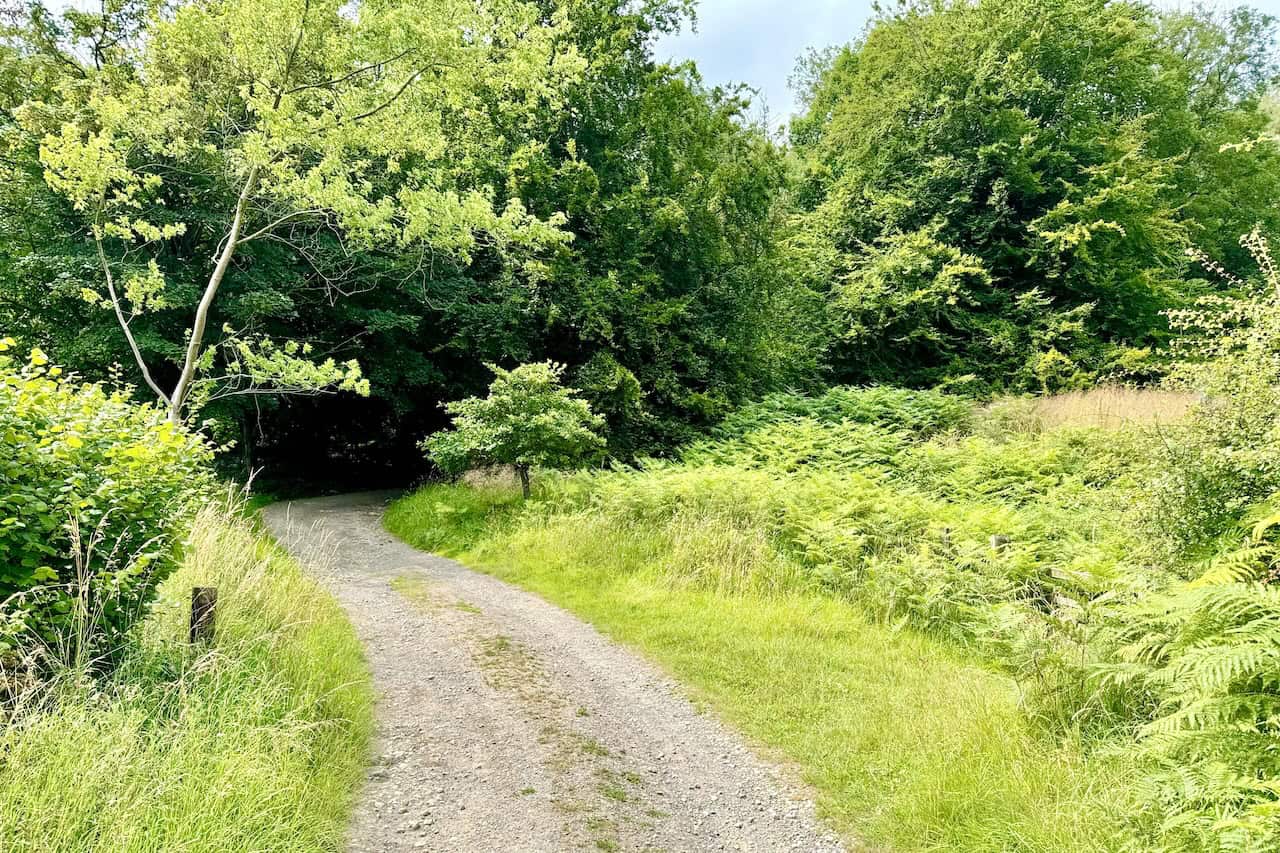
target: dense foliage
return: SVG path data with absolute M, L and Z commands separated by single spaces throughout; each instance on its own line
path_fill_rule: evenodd
M 508 224 L 560 223 L 525 252 L 493 216 L 481 222 L 474 200 L 460 217 L 444 217 L 421 239 L 367 246 L 352 237 L 349 205 L 336 217 L 299 216 L 236 249 L 209 320 L 209 328 L 312 343 L 318 357 L 360 360 L 373 397 L 298 400 L 285 406 L 259 395 L 218 399 L 206 410 L 247 453 L 246 461 L 302 466 L 320 454 L 404 470 L 421 435 L 440 424 L 438 402 L 478 392 L 487 382 L 483 361 L 511 364 L 549 359 L 570 365 L 570 378 L 610 423 L 611 446 L 618 453 L 660 448 L 724 414 L 732 404 L 813 368 L 813 355 L 791 347 L 785 331 L 765 321 L 786 297 L 774 284 L 772 227 L 784 172 L 780 150 L 744 118 L 746 101 L 736 93 L 705 88 L 692 68 L 657 66 L 649 56 L 653 38 L 675 26 L 685 10 L 682 2 L 626 3 L 544 3 L 547 15 L 563 23 L 560 53 L 586 62 L 557 80 L 558 108 L 538 96 L 512 105 L 513 81 L 501 65 L 457 70 L 429 89 L 461 100 L 445 113 L 467 110 L 467 120 L 447 120 L 413 145 L 440 137 L 461 198 L 487 192 L 494 212 L 525 210 L 530 218 Z M 124 46 L 144 42 L 151 27 L 142 4 L 121 4 L 119 15 L 58 18 L 39 12 L 9 31 L 4 77 L 23 81 L 4 93 L 8 150 L 0 261 L 7 288 L 0 312 L 28 337 L 86 373 L 116 360 L 135 367 L 110 311 L 83 302 L 82 290 L 101 292 L 103 273 L 83 217 L 44 183 L 36 118 L 73 109 L 62 90 L 81 91 L 88 80 L 134 80 L 141 72 Z M 254 138 L 254 122 L 236 124 L 230 136 L 215 114 L 207 130 L 222 142 L 216 157 L 197 168 L 164 168 L 163 185 L 148 213 L 164 223 L 186 223 L 185 231 L 143 247 L 156 256 L 167 297 L 130 321 L 138 347 L 160 377 L 175 375 L 192 305 L 210 272 L 190 260 L 215 258 L 244 175 L 234 151 Z M 378 180 L 338 191 L 387 200 L 410 185 L 416 161 L 392 162 L 377 151 L 362 167 Z M 243 81 L 231 74 L 194 94 L 208 107 L 223 86 L 238 104 Z M 289 212 L 266 187 L 255 215 L 262 226 Z M 318 115 L 328 96 L 318 93 L 289 108 L 290 122 Z M 294 135 L 285 151 L 291 164 L 321 141 Z M 344 152 L 368 143 L 377 128 L 338 140 Z M 53 103 L 59 110 L 19 110 L 25 102 Z M 331 195 L 298 207 L 334 209 Z M 280 3 L 275 15 L 300 13 L 300 3 Z M 375 90 L 398 82 L 391 74 L 368 83 Z M 232 20 L 224 42 L 246 35 Z M 267 84 L 280 63 L 260 68 Z M 185 128 L 199 134 L 199 109 Z
M 791 128 L 805 170 L 796 191 L 801 209 L 791 239 L 799 280 L 828 299 L 834 346 L 831 365 L 841 378 L 927 385 L 943 382 L 1035 390 L 1078 385 L 1105 373 L 1147 374 L 1149 349 L 1167 336 L 1161 310 L 1185 304 L 1200 287 L 1183 254 L 1193 242 L 1220 259 L 1242 260 L 1231 241 L 1258 223 L 1275 228 L 1279 170 L 1272 145 L 1222 152 L 1223 145 L 1257 137 L 1270 121 L 1258 105 L 1275 72 L 1270 18 L 1243 9 L 1212 18 L 1192 13 L 1163 14 L 1141 3 L 1100 0 L 983 0 L 979 2 L 906 2 L 880 17 L 859 42 L 808 63 L 807 111 Z
M 806 398 L 741 412 L 742 427 L 688 448 L 683 462 L 571 486 L 557 500 L 562 511 L 602 512 L 674 529 L 688 529 L 693 516 L 741 531 L 761 531 L 795 569 L 784 575 L 751 576 L 731 554 L 706 553 L 685 569 L 694 582 L 733 586 L 813 584 L 854 598 L 871 611 L 977 648 L 1023 682 L 1028 709 L 1049 731 L 1083 738 L 1098 753 L 1124 756 L 1139 777 L 1127 795 L 1132 806 L 1131 831 L 1139 850 L 1265 850 L 1279 840 L 1275 722 L 1280 704 L 1275 583 L 1278 573 L 1276 483 L 1276 275 L 1266 244 L 1252 233 L 1241 242 L 1256 255 L 1264 275 L 1237 299 L 1212 299 L 1174 318 L 1183 333 L 1178 381 L 1211 393 L 1184 415 L 1148 426 L 1133 422 L 1116 430 L 1045 426 L 1006 415 L 1005 405 L 978 412 L 971 424 L 931 439 L 899 431 L 892 416 L 856 421 Z M 930 398 L 872 389 L 863 409 L 893 398 L 909 418 Z M 797 414 L 771 417 L 781 407 Z
M 879 15 L 859 41 L 808 62 L 803 105 L 784 147 L 748 118 L 749 92 L 705 87 L 693 67 L 656 64 L 652 44 L 687 19 L 688 3 L 540 0 L 537 36 L 522 51 L 554 50 L 555 62 L 541 71 L 463 51 L 457 70 L 420 81 L 366 128 L 325 125 L 329 105 L 351 110 L 406 81 L 387 71 L 325 77 L 334 67 L 414 48 L 414 32 L 383 28 L 393 9 L 357 23 L 292 0 L 242 15 L 234 3 L 158 25 L 146 0 L 111 4 L 108 14 L 17 15 L 0 50 L 0 128 L 8 153 L 0 195 L 1 321 L 87 375 L 116 360 L 145 384 L 112 306 L 120 303 L 140 359 L 166 394 L 187 358 L 183 341 L 246 184 L 246 145 L 267 134 L 244 225 L 205 325 L 230 331 L 230 346 L 210 348 L 202 388 L 220 437 L 237 439 L 245 468 L 263 464 L 282 475 L 348 461 L 364 481 L 411 470 L 418 440 L 441 425 L 438 402 L 480 392 L 488 378 L 481 365 L 555 360 L 606 421 L 611 454 L 667 453 L 754 396 L 831 379 L 975 390 L 1076 387 L 1102 374 L 1149 378 L 1161 370 L 1166 310 L 1228 286 L 1190 267 L 1183 250 L 1194 244 L 1230 264 L 1243 260 L 1232 239 L 1258 223 L 1271 228 L 1280 171 L 1272 144 L 1221 150 L 1264 132 L 1270 116 L 1260 105 L 1272 73 L 1271 20 L 1254 13 L 1162 13 L 1133 2 L 1008 0 L 909 3 Z M 296 85 L 276 86 L 288 40 L 259 44 L 248 36 L 268 13 L 285 22 L 307 14 L 351 43 L 343 51 L 308 35 Z M 309 341 L 314 349 L 251 366 L 237 340 Z M 203 26 L 252 59 L 236 74 L 188 35 Z M 108 153 L 121 160 L 112 195 L 89 205 L 82 196 Z M 372 395 L 278 401 L 260 391 L 365 386 Z M 132 116 L 107 108 L 128 101 L 151 117 L 126 136 L 109 130 Z M 485 21 L 499 42 L 518 16 Z M 119 298 L 105 290 L 104 272 L 114 272 Z M 357 357 L 364 375 L 340 372 Z M 213 151 L 185 142 L 206 135 Z M 136 205 L 123 221 L 112 210 Z
M 132 404 L 126 391 L 111 391 L 62 374 L 37 348 L 24 365 L 8 353 L 15 341 L 0 339 L 0 606 L 0 653 L 7 666 L 38 664 L 48 660 L 85 662 L 119 653 L 124 635 L 141 616 L 159 584 L 177 565 L 177 550 L 192 503 L 210 496 L 212 451 L 202 439 L 168 422 L 154 408 Z
M 1255 229 L 1239 241 L 1256 262 L 1260 275 L 1252 283 L 1231 276 L 1221 265 L 1201 255 L 1210 271 L 1230 277 L 1239 289 L 1234 297 L 1210 299 L 1174 315 L 1184 358 L 1174 378 L 1206 393 L 1205 401 L 1166 437 L 1146 503 L 1151 510 L 1145 528 L 1166 540 L 1167 551 L 1189 581 L 1173 584 L 1156 595 L 1125 603 L 1107 614 L 1096 641 L 1101 650 L 1097 672 L 1102 689 L 1124 694 L 1143 714 L 1138 742 L 1155 766 L 1144 787 L 1157 831 L 1173 849 L 1270 849 L 1280 843 L 1280 765 L 1274 756 L 1280 705 L 1280 665 L 1275 652 L 1280 624 L 1275 585 L 1280 576 L 1277 543 L 1277 461 L 1280 457 L 1276 397 L 1280 381 L 1280 281 L 1268 243 Z
M 566 33 L 563 13 L 544 18 L 535 5 L 517 2 L 488 6 L 441 0 L 422 8 L 368 3 L 349 15 L 338 2 L 226 2 L 188 5 L 149 18 L 143 38 L 115 42 L 108 67 L 82 68 L 83 80 L 69 81 L 14 111 L 23 130 L 37 142 L 45 184 L 68 202 L 94 243 L 103 284 L 82 291 L 87 300 L 111 308 L 144 382 L 167 405 L 176 424 L 195 402 L 270 386 L 283 389 L 338 388 L 368 390 L 351 368 L 312 364 L 289 349 L 273 349 L 268 359 L 256 352 L 255 335 L 224 327 L 227 378 L 204 377 L 219 357 L 208 323 L 236 251 L 257 239 L 291 243 L 286 232 L 293 226 L 329 227 L 360 246 L 388 243 L 406 251 L 415 247 L 468 261 L 482 244 L 508 270 L 537 278 L 530 256 L 568 238 L 557 228 L 564 216 L 532 217 L 517 197 L 498 200 L 482 176 L 514 153 L 493 145 L 499 127 L 524 125 L 530 112 L 559 108 L 561 87 L 582 68 L 576 49 L 561 46 Z M 232 201 L 224 209 L 204 204 L 200 224 L 216 248 L 195 247 L 187 261 L 208 278 L 188 300 L 170 290 L 160 263 L 172 265 L 192 224 L 173 217 L 165 186 L 172 175 L 197 173 Z M 132 335 L 132 320 L 161 306 L 194 312 L 173 381 L 160 383 Z
M 451 429 L 431 435 L 422 445 L 434 463 L 444 472 L 456 475 L 480 466 L 513 465 L 520 478 L 525 498 L 530 494 L 530 468 L 570 468 L 603 451 L 606 441 L 598 434 L 605 424 L 603 418 L 593 413 L 588 403 L 576 396 L 578 390 L 562 386 L 563 366 L 549 362 L 524 365 L 510 371 L 491 365 L 496 375 L 485 398 L 471 397 L 445 405 L 452 419 Z

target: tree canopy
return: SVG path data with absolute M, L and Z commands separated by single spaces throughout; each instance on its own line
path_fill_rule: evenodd
M 706 86 L 694 66 L 655 62 L 654 41 L 690 19 L 683 0 L 519 0 L 344 5 L 305 0 L 156 4 L 150 0 L 109 0 L 100 11 L 53 14 L 37 4 L 8 20 L 0 46 L 0 280 L 0 328 L 94 379 L 119 362 L 123 379 L 155 394 L 200 410 L 217 441 L 237 440 L 244 465 L 281 473 L 351 469 L 362 482 L 400 478 L 421 460 L 416 443 L 444 424 L 439 403 L 481 393 L 491 378 L 485 366 L 555 361 L 605 422 L 611 455 L 668 454 L 750 398 L 835 381 L 947 386 L 953 390 L 1056 389 L 1111 375 L 1142 379 L 1159 374 L 1169 311 L 1229 287 L 1189 262 L 1191 246 L 1238 269 L 1240 232 L 1273 229 L 1280 168 L 1274 144 L 1223 150 L 1269 131 L 1272 21 L 1254 12 L 1164 12 L 1124 0 L 909 2 L 882 13 L 848 46 L 813 55 L 802 64 L 803 108 L 784 138 L 752 118 L 750 90 Z M 365 390 L 280 400 L 264 391 Z
M 264 137 L 271 169 L 259 172 L 245 225 L 207 323 L 248 340 L 309 341 L 316 360 L 359 361 L 371 397 L 278 401 L 268 397 L 218 394 L 205 411 L 251 452 L 245 462 L 300 468 L 319 454 L 369 462 L 359 449 L 377 443 L 379 462 L 401 471 L 422 434 L 440 425 L 437 402 L 476 392 L 488 382 L 482 362 L 560 361 L 609 422 L 617 453 L 654 451 L 683 439 L 753 394 L 804 378 L 803 362 L 782 352 L 788 340 L 764 320 L 782 299 L 772 234 L 785 180 L 783 151 L 746 117 L 745 93 L 707 88 L 692 67 L 661 67 L 649 56 L 653 39 L 687 14 L 686 3 L 547 2 L 523 23 L 507 7 L 532 15 L 532 5 L 495 4 L 473 25 L 516 31 L 536 23 L 537 38 L 516 38 L 521 55 L 444 40 L 469 30 L 456 15 L 397 29 L 393 17 L 422 11 L 395 2 L 371 7 L 368 23 L 301 1 L 279 4 L 273 14 L 318 16 L 299 50 L 320 52 L 297 71 L 271 121 L 273 76 L 292 45 L 286 38 L 245 48 L 266 53 L 245 71 L 203 60 L 186 41 L 165 54 L 164 74 L 201 80 L 181 131 L 210 139 L 216 152 L 192 144 L 158 162 L 144 156 L 178 130 L 158 119 L 157 140 L 128 138 L 140 174 L 160 177 L 134 218 L 185 229 L 147 242 L 107 235 L 104 241 L 117 279 L 155 282 L 157 293 L 136 316 L 122 293 L 136 345 L 166 394 L 183 361 L 182 343 L 228 230 L 249 163 L 243 152 Z M 0 271 L 12 283 L 0 319 L 55 352 L 72 368 L 91 372 L 118 360 L 137 384 L 145 384 L 111 313 L 83 302 L 84 290 L 101 292 L 103 275 L 92 237 L 93 216 L 45 183 L 41 141 L 66 123 L 76 123 L 83 145 L 95 120 L 77 105 L 145 87 L 157 48 L 140 35 L 154 28 L 172 41 L 191 28 L 239 27 L 241 36 L 260 30 L 261 8 L 246 18 L 219 4 L 159 20 L 145 10 L 71 22 L 37 11 L 8 31 L 5 71 L 30 81 L 8 106 L 3 130 L 12 153 L 0 214 L 12 227 L 0 243 Z M 390 106 L 348 128 L 330 106 L 356 117 L 377 107 L 413 77 L 412 85 Z M 444 50 L 466 51 L 460 66 L 413 75 Z M 208 377 L 220 378 L 245 361 L 222 347 Z M 163 118 L 176 96 L 145 93 Z M 364 67 L 411 49 L 415 52 L 375 67 Z M 362 72 L 342 80 L 337 66 Z M 552 71 L 531 56 L 554 58 Z
M 508 247 L 536 250 L 564 240 L 561 215 L 534 218 L 516 197 L 500 201 L 468 162 L 492 163 L 510 155 L 493 149 L 493 117 L 518 125 L 529 112 L 558 106 L 560 86 L 582 67 L 572 43 L 563 45 L 564 15 L 544 19 L 535 5 L 513 1 L 482 4 L 442 0 L 426 4 L 362 3 L 348 14 L 337 0 L 225 1 L 178 6 L 171 15 L 147 9 L 148 33 L 135 47 L 117 46 L 115 62 L 60 82 L 45 99 L 27 101 L 16 116 L 38 143 L 46 183 L 84 219 L 102 268 L 102 288 L 85 288 L 86 299 L 110 304 L 145 382 L 179 418 L 216 354 L 204 348 L 213 303 L 238 248 L 256 240 L 286 241 L 283 231 L 292 223 L 332 224 L 349 241 L 407 246 L 417 243 L 467 259 L 482 242 L 506 258 Z M 211 203 L 202 222 L 217 242 L 171 391 L 159 384 L 131 332 L 131 318 L 172 301 L 159 260 L 174 260 L 189 224 L 172 216 L 164 195 L 166 180 L 174 175 L 199 175 L 235 200 L 224 208 Z M 234 394 L 237 380 L 366 390 L 352 367 L 300 365 L 293 350 L 272 348 L 268 357 L 250 342 L 236 340 L 228 357 Z M 490 100 L 474 83 L 483 75 L 504 97 Z
M 1186 12 L 1163 16 L 1144 4 L 1103 0 L 932 2 L 904 3 L 875 22 L 863 39 L 809 64 L 807 111 L 792 124 L 792 136 L 805 167 L 797 189 L 801 207 L 792 240 L 803 279 L 829 299 L 835 345 L 833 368 L 848 379 L 963 383 L 971 376 L 1004 387 L 1060 386 L 1111 371 L 1140 370 L 1141 350 L 1164 341 L 1163 310 L 1183 304 L 1203 285 L 1188 267 L 1185 250 L 1194 243 L 1218 257 L 1237 255 L 1236 238 L 1257 223 L 1275 227 L 1278 168 L 1273 146 L 1224 153 L 1222 145 L 1259 135 L 1268 122 L 1258 105 L 1274 74 L 1271 19 L 1243 9 L 1215 18 Z

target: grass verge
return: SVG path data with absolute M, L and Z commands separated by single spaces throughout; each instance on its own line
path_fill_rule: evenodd
M 291 559 L 233 513 L 205 510 L 197 520 L 183 567 L 162 586 L 161 598 L 119 670 L 104 684 L 68 674 L 0 730 L 0 847 L 7 851 L 109 850 L 113 851 L 339 851 L 354 793 L 362 778 L 372 726 L 372 689 L 359 642 L 338 607 Z M 217 644 L 205 650 L 185 645 L 185 623 L 192 586 L 218 587 Z
M 587 619 L 615 639 L 639 649 L 689 686 L 694 696 L 754 739 L 793 763 L 816 791 L 820 809 L 843 833 L 884 850 L 1091 851 L 1120 848 L 1123 839 L 1115 794 L 1120 772 L 1096 760 L 1087 762 L 1073 743 L 1047 743 L 1020 712 L 1016 685 L 945 642 L 867 619 L 858 607 L 838 597 L 801 589 L 720 591 L 680 580 L 670 564 L 687 558 L 689 532 L 591 512 L 565 512 L 521 506 L 514 493 L 506 489 L 431 486 L 392 505 L 384 519 L 388 529 L 411 544 L 451 556 L 531 590 Z M 750 571 L 759 576 L 788 576 L 782 556 L 740 541 L 740 530 L 700 531 L 699 552 L 753 562 Z

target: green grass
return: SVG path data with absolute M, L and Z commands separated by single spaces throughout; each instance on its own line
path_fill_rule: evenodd
M 339 851 L 354 795 L 363 774 L 372 726 L 372 690 L 359 643 L 334 601 L 307 578 L 296 564 L 234 514 L 206 511 L 198 519 L 183 568 L 163 586 L 161 599 L 120 669 L 104 684 L 68 676 L 0 731 L 0 844 L 7 853 L 18 851 Z M 217 643 L 210 649 L 189 649 L 183 639 L 191 586 L 218 587 Z
M 535 503 L 523 511 L 510 493 L 435 485 L 397 502 L 386 513 L 387 528 L 414 545 L 459 557 L 469 564 L 527 588 L 580 615 L 620 642 L 636 647 L 688 685 L 693 696 L 796 768 L 817 792 L 820 809 L 846 835 L 888 850 L 1060 851 L 1117 849 L 1122 843 L 1117 788 L 1123 781 L 1119 771 L 1095 760 L 1087 763 L 1072 743 L 1051 743 L 1026 721 L 1015 684 L 947 642 L 870 619 L 851 602 L 795 583 L 796 567 L 786 558 L 710 516 L 678 528 L 592 509 L 566 512 Z M 719 563 L 742 577 L 792 579 L 780 584 L 719 586 L 688 570 L 691 559 L 700 567 Z

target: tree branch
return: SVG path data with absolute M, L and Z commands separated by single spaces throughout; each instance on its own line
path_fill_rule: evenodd
M 442 66 L 424 66 L 413 73 L 399 88 L 389 99 L 378 106 L 349 120 L 353 123 L 357 123 L 373 116 L 392 105 L 395 101 L 399 99 L 418 78 L 428 70 L 433 67 L 443 67 Z
M 306 209 L 308 210 L 295 211 L 279 217 L 275 220 L 267 225 L 248 235 L 239 239 L 238 243 L 243 244 L 268 234 L 281 225 L 295 218 L 309 215 L 322 214 L 326 211 L 322 209 Z
M 303 84 L 287 90 L 282 94 L 288 95 L 312 89 L 332 87 L 349 80 L 363 73 L 378 69 L 401 59 L 413 51 L 413 48 L 409 48 L 392 57 L 360 67 L 343 76 L 316 83 Z
M 236 397 L 279 396 L 307 397 L 326 396 L 335 396 L 340 392 L 327 388 L 278 386 L 269 384 L 262 386 L 254 386 L 242 388 L 234 387 L 229 390 L 215 392 L 207 398 L 207 402 L 211 402 Z
M 285 93 L 285 88 L 288 84 L 294 63 L 304 38 L 306 21 L 310 6 L 310 0 L 305 0 L 298 32 L 284 66 L 280 82 L 280 87 L 276 93 L 273 107 L 278 109 Z
M 171 405 L 171 400 L 154 380 L 131 330 L 129 321 L 125 317 L 114 283 L 114 278 L 103 248 L 101 234 L 96 225 L 93 230 L 96 249 L 99 260 L 104 272 L 107 289 L 115 315 L 146 384 L 156 393 L 164 404 Z

